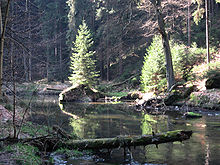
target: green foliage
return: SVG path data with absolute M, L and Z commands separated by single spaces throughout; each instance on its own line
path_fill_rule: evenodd
M 141 80 L 142 88 L 145 92 L 148 91 L 157 90 L 162 91 L 165 89 L 166 85 L 166 72 L 164 55 L 162 43 L 161 39 L 159 36 L 155 36 L 150 46 L 147 50 L 147 52 L 144 59 L 144 64 L 142 70 Z M 173 61 L 173 65 L 175 74 L 177 80 L 182 81 L 188 81 L 189 77 L 191 76 L 191 72 L 195 63 L 199 61 L 202 57 L 201 55 L 205 53 L 205 49 L 199 48 L 198 48 L 196 44 L 192 44 L 191 48 L 186 47 L 184 44 L 179 44 L 171 40 L 170 42 Z
M 161 39 L 159 36 L 155 36 L 151 44 L 147 50 L 147 52 L 144 58 L 144 64 L 142 70 L 141 80 L 142 88 L 145 91 L 149 91 L 154 89 L 159 86 L 158 85 L 158 84 L 165 81 L 166 77 L 166 73 L 164 64 L 165 62 L 163 49 Z M 161 85 L 164 86 L 165 84 Z
M 6 104 L 5 107 L 7 110 L 11 111 L 13 107 L 11 104 Z
M 112 92 L 107 94 L 109 95 L 107 96 L 117 97 L 121 98 L 121 97 L 129 95 L 128 94 L 128 92 Z
M 213 63 L 209 63 L 207 68 L 209 68 L 209 69 L 205 71 L 203 77 L 206 78 L 210 77 L 214 75 L 220 75 L 220 61 L 217 61 Z
M 73 85 L 80 84 L 90 85 L 94 85 L 97 81 L 97 77 L 99 76 L 98 72 L 95 69 L 95 64 L 96 60 L 94 58 L 95 51 L 91 51 L 93 44 L 92 34 L 91 33 L 86 24 L 84 20 L 83 19 L 82 25 L 79 26 L 78 34 L 74 43 L 73 52 L 71 57 L 71 64 L 70 68 L 72 71 L 72 73 L 69 79 Z
M 187 82 L 191 75 L 191 73 L 195 63 L 199 61 L 204 57 L 200 55 L 206 54 L 205 53 L 206 50 L 202 48 L 198 48 L 196 44 L 194 42 L 190 48 L 187 48 L 184 44 L 180 44 L 174 43 L 173 42 L 171 50 L 173 59 L 174 68 L 175 74 L 177 79 L 182 80 L 183 80 L 186 82 Z
M 33 137 L 47 135 L 49 131 L 52 131 L 52 129 L 46 126 L 38 125 L 34 125 L 34 124 L 30 122 L 26 122 L 22 127 L 21 129 L 21 133 L 26 134 Z
M 193 71 L 195 78 L 201 79 L 208 78 L 214 75 L 219 75 L 220 73 L 220 63 L 219 61 L 215 61 L 217 62 L 213 62 L 208 64 L 199 65 L 194 67 L 193 70 Z M 199 72 L 203 71 L 202 72 L 202 73 Z
M 198 117 L 202 117 L 202 115 L 198 113 L 192 112 L 188 112 L 187 115 Z
M 38 165 L 42 163 L 41 159 L 38 155 L 37 157 L 36 155 L 38 151 L 39 150 L 35 147 L 28 145 L 26 145 L 18 143 L 19 144 L 11 145 L 8 146 L 4 149 L 8 152 L 12 152 L 13 154 L 13 156 L 12 156 L 15 161 L 16 159 L 16 163 L 24 165 Z

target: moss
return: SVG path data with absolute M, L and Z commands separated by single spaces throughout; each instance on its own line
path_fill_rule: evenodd
M 184 115 L 188 118 L 201 118 L 203 116 L 201 114 L 193 112 L 188 112 Z
M 46 126 L 38 125 L 34 125 L 34 124 L 30 122 L 26 122 L 25 125 L 23 125 L 21 129 L 21 133 L 26 134 L 30 136 L 35 137 L 39 135 L 46 135 L 49 133 L 47 132 L 52 130 L 52 128 Z
M 10 145 L 4 148 L 5 151 L 13 154 L 12 157 L 16 162 L 17 164 L 28 165 L 38 165 L 42 163 L 41 157 L 37 156 L 38 150 L 37 148 L 29 145 L 25 145 L 20 143 L 18 143 L 14 145 Z

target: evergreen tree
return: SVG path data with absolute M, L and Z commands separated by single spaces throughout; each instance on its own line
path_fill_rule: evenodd
M 96 60 L 94 58 L 95 51 L 91 51 L 91 47 L 93 46 L 93 42 L 92 35 L 85 22 L 85 20 L 83 20 L 81 25 L 79 27 L 78 34 L 74 43 L 74 47 L 72 48 L 73 52 L 71 57 L 71 62 L 70 69 L 72 70 L 72 74 L 69 78 L 73 85 L 78 84 L 90 85 L 94 85 L 97 80 L 97 78 L 99 75 L 97 71 L 95 69 L 95 64 Z

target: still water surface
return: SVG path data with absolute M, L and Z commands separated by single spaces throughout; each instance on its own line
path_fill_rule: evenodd
M 123 149 L 116 149 L 112 150 L 111 155 L 105 154 L 85 155 L 80 158 L 73 158 L 66 160 L 60 156 L 54 156 L 55 160 L 55 164 L 92 165 L 92 164 L 109 165 L 117 164 L 138 165 L 220 165 L 220 112 L 200 112 L 204 117 L 197 119 L 186 119 L 177 113 L 173 113 L 157 116 L 135 111 L 135 107 L 128 103 L 118 104 L 105 104 L 101 103 L 89 104 L 74 104 L 72 103 L 59 106 L 57 102 L 56 103 L 57 98 L 42 98 L 32 102 L 31 109 L 32 115 L 30 119 L 38 124 L 51 125 L 58 125 L 69 132 L 75 132 L 80 138 L 92 138 L 113 137 L 123 135 L 132 135 L 151 134 L 153 130 L 156 134 L 157 133 L 180 129 L 189 130 L 193 130 L 193 135 L 190 140 L 185 141 L 181 143 L 179 142 L 160 144 L 157 149 L 155 145 L 150 145 L 145 147 L 141 146 L 135 148 L 131 148 L 131 152 L 127 152 L 125 157 Z

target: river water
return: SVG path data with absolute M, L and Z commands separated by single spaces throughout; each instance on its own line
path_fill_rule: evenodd
M 113 149 L 109 155 L 105 150 L 102 154 L 86 155 L 79 158 L 72 158 L 66 159 L 59 155 L 54 155 L 54 163 L 58 165 L 59 164 L 88 165 L 92 164 L 109 165 L 115 165 L 119 164 L 134 165 L 220 165 L 220 112 L 199 111 L 204 117 L 197 119 L 186 119 L 176 112 L 168 113 L 165 115 L 152 115 L 142 112 L 138 112 L 131 103 L 108 104 L 102 103 L 86 104 L 80 103 L 76 104 L 72 103 L 58 106 L 57 98 L 39 98 L 31 103 L 31 113 L 30 120 L 36 123 L 46 125 L 57 125 L 69 132 L 74 132 L 81 138 L 92 138 L 113 137 L 123 135 L 139 135 L 155 133 L 165 132 L 171 130 L 177 130 L 181 129 L 186 130 L 193 130 L 193 135 L 188 141 L 162 144 L 158 145 L 158 149 L 155 145 L 150 145 L 145 147 L 141 146 L 135 148 L 131 148 L 131 151 L 126 151 L 126 155 L 124 155 L 124 149 Z

